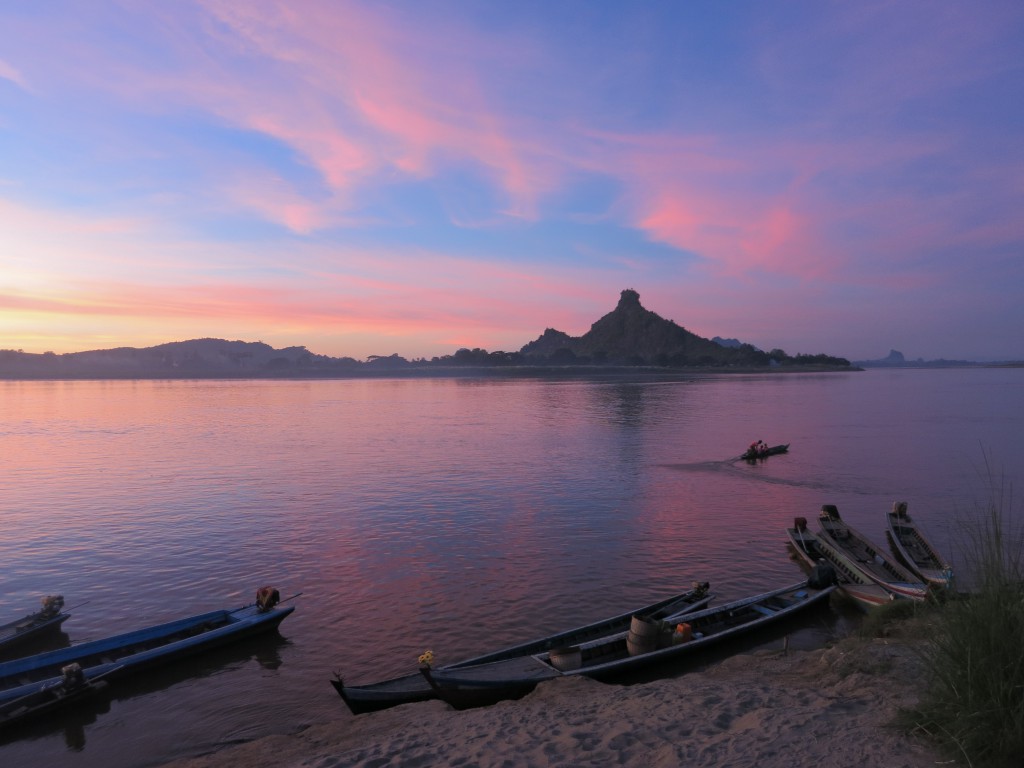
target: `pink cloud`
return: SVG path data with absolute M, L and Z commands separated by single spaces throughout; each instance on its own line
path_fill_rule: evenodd
M 473 56 L 512 61 L 508 43 L 464 27 L 409 19 L 380 9 L 348 6 L 342 15 L 334 4 L 308 3 L 300 16 L 273 2 L 243 9 L 225 3 L 207 3 L 206 8 L 257 54 L 279 64 L 271 77 L 280 78 L 282 87 L 263 89 L 244 72 L 233 72 L 231 94 L 210 93 L 205 105 L 231 121 L 269 134 L 296 148 L 321 173 L 336 193 L 344 194 L 386 168 L 417 177 L 431 174 L 439 161 L 463 158 L 475 163 L 509 195 L 509 214 L 534 217 L 538 197 L 554 187 L 557 171 L 532 144 L 518 136 L 520 127 L 490 104 L 476 73 L 482 68 Z M 191 76 L 181 89 L 194 94 Z M 531 47 L 523 44 L 516 66 L 523 66 L 522 53 Z
M 305 208 L 273 219 L 302 233 L 344 217 L 356 190 L 406 177 L 420 178 L 452 165 L 470 168 L 492 183 L 507 196 L 506 214 L 535 218 L 538 198 L 557 186 L 561 168 L 550 160 L 544 141 L 534 139 L 513 112 L 502 112 L 485 77 L 488 70 L 526 69 L 537 64 L 535 47 L 528 41 L 510 41 L 497 32 L 487 33 L 453 21 L 418 18 L 379 6 L 307 2 L 299 14 L 287 3 L 270 1 L 242 4 L 210 0 L 196 5 L 146 9 L 131 17 L 135 32 L 167 65 L 155 66 L 153 57 L 139 53 L 133 60 L 114 55 L 104 39 L 63 32 L 65 69 L 51 63 L 42 66 L 46 89 L 53 91 L 73 83 L 80 89 L 112 96 L 135 111 L 154 112 L 199 108 L 228 125 L 272 137 L 293 150 L 300 161 L 317 170 L 331 194 L 306 201 Z M 220 158 L 210 158 L 210 182 L 218 187 L 209 197 L 233 200 L 244 191 L 229 181 L 221 187 Z M 0 69 L 0 76 L 22 79 L 10 65 Z M 252 210 L 253 194 L 242 194 L 238 204 Z
M 0 59 L 0 80 L 6 80 L 16 85 L 26 91 L 30 90 L 28 83 L 20 71 L 6 61 Z

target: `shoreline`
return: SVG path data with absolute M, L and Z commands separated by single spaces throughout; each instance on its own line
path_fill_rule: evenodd
M 944 759 L 935 746 L 891 726 L 899 710 L 917 703 L 922 683 L 920 662 L 912 640 L 847 638 L 831 648 L 804 651 L 766 650 L 732 656 L 704 670 L 634 685 L 609 685 L 585 678 L 566 678 L 543 683 L 524 699 L 458 712 L 437 699 L 353 717 L 339 700 L 339 718 L 290 734 L 270 735 L 201 755 L 155 763 L 163 768 L 250 768 L 436 765 L 512 766 L 675 766 L 686 764 L 780 768 L 869 764 L 908 768 L 932 767 Z
M 793 366 L 700 366 L 675 368 L 650 366 L 471 366 L 388 368 L 365 371 L 324 371 L 261 373 L 250 371 L 234 374 L 226 371 L 196 372 L 176 375 L 165 372 L 113 371 L 69 373 L 31 373 L 0 370 L 0 381 L 216 381 L 305 381 L 401 379 L 479 379 L 592 380 L 657 379 L 669 381 L 709 375 L 761 374 L 765 375 L 863 372 L 865 369 L 854 366 L 842 367 L 818 365 Z

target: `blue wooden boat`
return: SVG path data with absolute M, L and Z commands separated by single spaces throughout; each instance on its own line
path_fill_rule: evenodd
M 49 595 L 42 598 L 42 608 L 38 611 L 0 626 L 0 655 L 10 656 L 12 651 L 22 650 L 31 641 L 36 640 L 58 630 L 63 622 L 70 617 L 70 613 L 63 612 L 64 598 L 60 595 Z
M 620 633 L 628 629 L 633 616 L 638 615 L 658 619 L 705 608 L 711 599 L 708 582 L 694 584 L 692 589 L 669 597 L 652 604 L 603 620 L 444 666 L 444 670 L 454 670 L 466 667 L 519 658 Z M 360 714 L 379 710 L 402 704 L 428 700 L 437 698 L 437 693 L 418 670 L 405 675 L 360 685 L 346 685 L 340 675 L 330 681 L 353 714 Z
M 658 622 L 634 619 L 628 631 L 570 647 L 472 666 L 434 669 L 422 664 L 420 670 L 441 699 L 458 709 L 489 705 L 498 701 L 518 698 L 533 690 L 539 683 L 556 678 L 579 675 L 602 679 L 676 660 L 720 644 L 728 639 L 772 624 L 826 602 L 835 586 L 814 587 L 803 581 L 785 587 L 704 610 L 679 614 Z
M 278 598 L 258 602 L 233 610 L 217 610 L 102 639 L 6 662 L 0 664 L 0 704 L 25 697 L 62 683 L 65 667 L 76 663 L 81 669 L 81 682 L 86 684 L 101 678 L 108 681 L 195 654 L 276 628 L 295 608 L 277 606 Z

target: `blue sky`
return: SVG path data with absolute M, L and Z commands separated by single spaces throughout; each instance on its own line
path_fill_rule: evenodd
M 433 357 L 464 346 L 514 350 L 553 327 L 578 336 L 615 305 L 622 288 L 637 289 L 644 306 L 701 335 L 735 337 L 767 349 L 873 359 L 896 347 L 911 358 L 1024 359 L 1024 54 L 1024 7 L 1017 3 L 556 3 L 221 1 L 71 3 L 58 0 L 0 8 L 0 348 L 63 352 L 211 336 L 307 347 L 324 355 Z

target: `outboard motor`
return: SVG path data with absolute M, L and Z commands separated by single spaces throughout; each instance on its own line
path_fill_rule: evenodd
M 813 567 L 808 578 L 808 587 L 815 589 L 823 589 L 833 585 L 838 582 L 836 571 L 832 566 L 826 563 L 822 562 Z
M 61 680 L 61 685 L 64 689 L 69 691 L 84 685 L 86 681 L 84 673 L 79 663 L 73 662 L 61 668 L 62 679 Z
M 261 587 L 257 592 L 257 596 L 256 600 L 260 613 L 265 612 L 270 610 L 280 602 L 280 595 L 277 589 L 270 586 Z
M 57 616 L 64 606 L 64 599 L 62 595 L 48 595 L 42 598 L 42 612 L 45 617 L 51 618 Z

